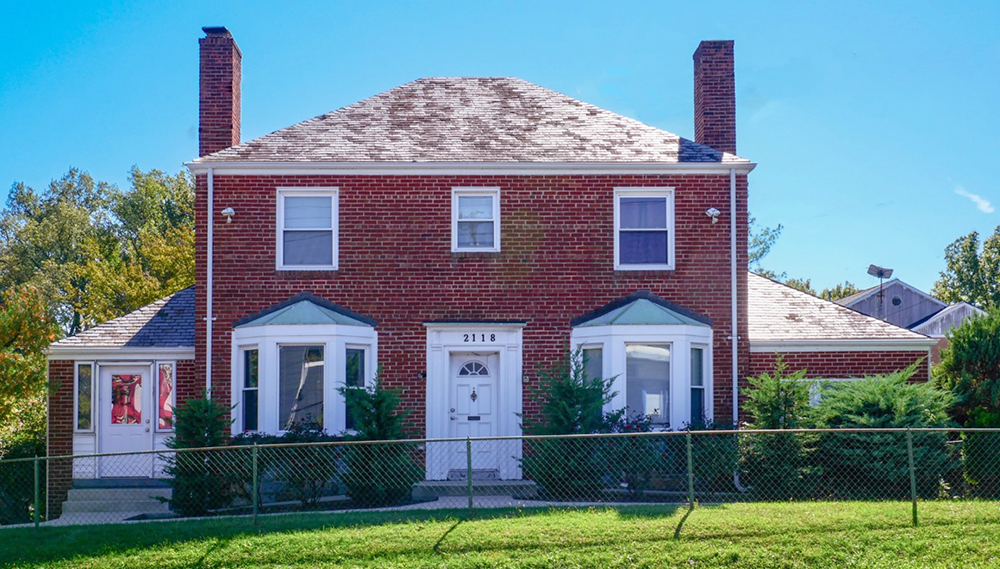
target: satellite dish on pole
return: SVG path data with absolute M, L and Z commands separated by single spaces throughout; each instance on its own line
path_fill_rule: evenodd
M 868 274 L 876 277 L 880 280 L 878 297 L 879 301 L 879 314 L 882 320 L 886 320 L 884 305 L 883 280 L 889 278 L 893 275 L 893 270 L 872 264 L 868 267 Z

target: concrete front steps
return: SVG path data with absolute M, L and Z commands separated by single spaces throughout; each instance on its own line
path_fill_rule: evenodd
M 515 499 L 535 499 L 538 495 L 538 485 L 532 480 L 477 480 L 473 479 L 473 496 L 482 497 L 488 496 L 501 497 L 509 497 Z M 414 484 L 412 494 L 413 499 L 417 501 L 431 500 L 444 497 L 468 496 L 468 481 L 443 480 L 428 480 Z
M 99 518 L 103 520 L 123 520 L 140 515 L 170 515 L 169 505 L 155 498 L 170 499 L 171 491 L 169 485 L 162 481 L 147 479 L 101 479 L 99 480 L 76 480 L 68 493 L 67 499 L 63 504 L 63 517 L 74 519 Z

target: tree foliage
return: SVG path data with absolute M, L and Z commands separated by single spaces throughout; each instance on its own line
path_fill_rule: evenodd
M 749 230 L 748 257 L 750 270 L 759 273 L 764 271 L 761 265 L 762 259 L 767 256 L 773 246 L 779 237 L 783 229 L 781 223 L 774 227 L 758 227 L 756 224 L 756 218 L 752 216 L 749 219 Z
M 836 301 L 854 294 L 861 291 L 857 287 L 848 281 L 844 281 L 842 284 L 838 284 L 831 288 L 825 288 L 820 292 L 819 297 L 830 301 Z
M 939 385 L 952 392 L 955 397 L 954 418 L 961 424 L 966 425 L 980 414 L 995 413 L 1000 410 L 1000 306 L 981 317 L 968 319 L 960 326 L 952 330 L 948 336 L 948 347 L 941 351 L 941 361 L 934 369 L 934 376 Z
M 130 174 L 130 188 L 126 190 L 95 180 L 85 172 L 74 168 L 41 191 L 20 183 L 15 184 L 0 215 L 0 287 L 5 289 L 22 284 L 31 284 L 40 290 L 65 334 L 72 334 L 98 323 L 123 314 L 192 284 L 194 280 L 194 195 L 192 179 L 182 172 L 174 176 L 155 170 L 144 172 L 134 167 Z
M 31 444 L 35 441 L 44 441 L 47 385 L 44 348 L 56 338 L 57 328 L 47 309 L 39 289 L 30 285 L 21 285 L 4 291 L 0 308 L 0 459 L 15 445 Z M 44 452 L 44 446 L 35 450 Z
M 1000 225 L 980 244 L 979 232 L 974 231 L 959 238 L 945 248 L 946 270 L 940 273 L 940 278 L 934 285 L 933 294 L 946 303 L 967 302 L 985 309 L 1000 307 Z

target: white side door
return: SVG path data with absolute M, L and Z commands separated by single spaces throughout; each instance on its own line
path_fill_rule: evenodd
M 498 353 L 451 353 L 449 403 L 450 407 L 449 438 L 488 437 L 497 436 L 497 391 L 499 382 Z M 473 470 L 495 470 L 500 467 L 496 459 L 496 440 L 473 443 L 472 466 Z M 453 444 L 453 449 L 450 468 L 454 470 L 468 470 L 465 444 Z
M 100 366 L 100 453 L 122 453 L 153 450 L 153 425 L 154 411 L 152 403 L 153 382 L 148 365 Z M 152 464 L 151 455 L 101 457 L 100 477 L 148 477 L 152 475 Z

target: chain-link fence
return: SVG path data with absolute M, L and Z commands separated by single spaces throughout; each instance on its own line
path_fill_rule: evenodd
M 911 511 L 916 524 L 920 500 L 1000 500 L 1000 429 L 832 429 L 824 430 L 658 432 L 590 435 L 249 445 L 203 449 L 86 455 L 0 461 L 0 524 L 68 524 L 218 515 L 257 515 L 283 512 L 382 509 L 467 509 L 529 507 L 795 501 L 891 501 Z

